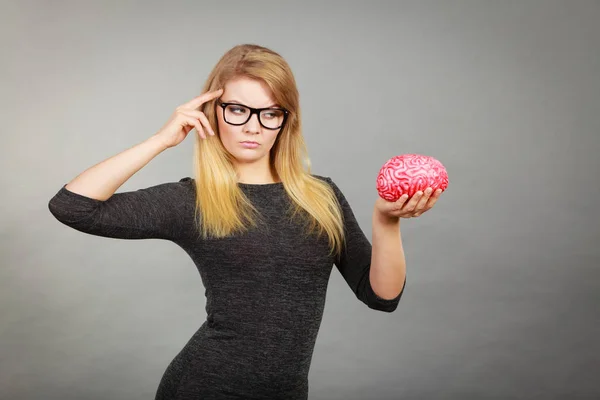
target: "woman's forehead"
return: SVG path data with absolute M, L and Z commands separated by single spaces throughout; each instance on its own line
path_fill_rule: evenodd
M 229 81 L 225 84 L 223 93 L 221 97 L 223 100 L 228 102 L 235 101 L 250 106 L 259 108 L 262 107 L 268 107 L 274 104 L 275 100 L 270 89 L 265 82 L 248 78 L 238 78 Z

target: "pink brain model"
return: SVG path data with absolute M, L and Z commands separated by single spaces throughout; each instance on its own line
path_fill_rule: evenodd
M 428 187 L 432 187 L 434 191 L 438 189 L 445 191 L 448 185 L 448 177 L 446 169 L 439 161 L 432 157 L 416 154 L 404 154 L 392 158 L 385 163 L 380 170 L 377 177 L 377 190 L 381 198 L 390 201 L 396 201 L 404 194 L 408 194 L 409 199 L 418 191 L 423 191 Z

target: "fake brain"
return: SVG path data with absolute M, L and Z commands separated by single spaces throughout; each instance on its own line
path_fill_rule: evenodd
M 428 187 L 432 187 L 434 191 L 438 189 L 445 191 L 448 185 L 448 177 L 446 169 L 441 162 L 432 157 L 416 154 L 403 154 L 390 159 L 383 165 L 378 174 L 376 186 L 380 197 L 389 201 L 396 201 L 404 194 L 408 194 L 410 199 L 417 191 L 423 191 Z

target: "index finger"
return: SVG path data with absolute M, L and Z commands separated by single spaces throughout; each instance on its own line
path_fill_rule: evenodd
M 190 108 L 195 109 L 199 108 L 202 104 L 219 96 L 223 93 L 223 89 L 219 89 L 214 91 L 210 92 L 203 93 L 202 95 L 198 96 L 186 103 L 184 105 L 185 108 Z

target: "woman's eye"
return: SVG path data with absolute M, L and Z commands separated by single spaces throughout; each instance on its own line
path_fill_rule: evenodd
M 262 116 L 268 119 L 280 118 L 282 113 L 278 110 L 275 110 L 271 111 L 267 111 L 263 112 Z
M 245 111 L 246 110 L 242 107 L 239 107 L 231 106 L 230 109 L 232 112 L 239 113 L 244 113 Z

